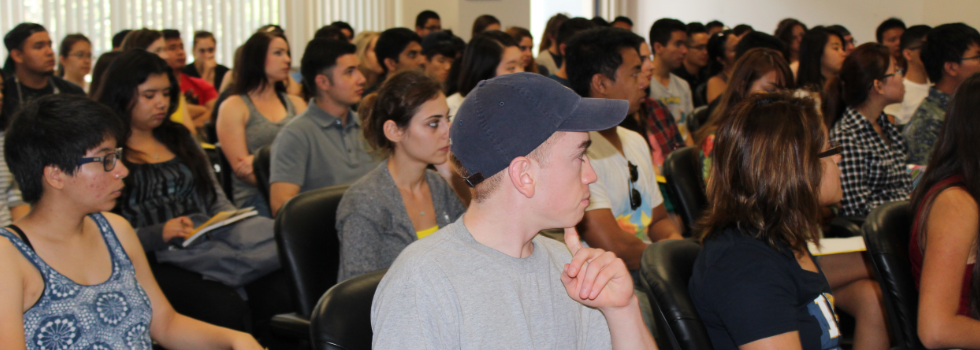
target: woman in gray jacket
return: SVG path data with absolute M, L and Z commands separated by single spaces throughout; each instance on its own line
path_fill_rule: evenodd
M 450 186 L 438 173 L 426 169 L 431 164 L 443 164 L 449 160 L 449 134 L 448 107 L 439 83 L 419 72 L 410 71 L 397 74 L 385 82 L 378 92 L 366 97 L 359 108 L 363 121 L 365 139 L 379 152 L 384 152 L 388 159 L 351 186 L 342 199 L 337 212 L 337 228 L 341 248 L 338 282 L 369 272 L 389 267 L 401 251 L 412 242 L 432 234 L 460 217 L 465 208 Z

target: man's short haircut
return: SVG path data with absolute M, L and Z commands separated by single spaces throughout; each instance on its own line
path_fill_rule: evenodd
M 441 20 L 438 14 L 431 10 L 424 10 L 417 15 L 415 23 L 415 26 L 424 28 L 429 19 L 434 19 Z
M 347 29 L 346 30 L 350 31 L 352 37 L 356 34 L 353 28 L 349 23 L 342 21 L 335 21 L 330 24 L 330 25 L 341 30 Z
M 21 190 L 24 201 L 33 205 L 42 197 L 44 167 L 53 165 L 72 177 L 79 166 L 78 161 L 90 150 L 109 138 L 113 138 L 119 142 L 123 142 L 126 131 L 120 118 L 109 108 L 84 96 L 61 94 L 45 96 L 25 105 L 16 115 L 6 133 L 4 155 L 11 171 Z
M 559 46 L 567 41 L 576 34 L 582 31 L 596 27 L 595 23 L 588 19 L 580 17 L 572 18 L 565 21 L 559 26 L 556 41 Z
M 388 69 L 384 59 L 390 58 L 397 62 L 399 61 L 399 56 L 411 42 L 415 42 L 421 44 L 421 37 L 412 30 L 400 27 L 388 29 L 381 33 L 374 48 L 377 60 L 382 69 L 384 74 L 388 74 Z
M 710 29 L 719 27 L 724 28 L 724 24 L 721 21 L 717 20 L 713 20 L 705 24 L 706 29 L 710 30 Z
M 784 53 L 785 51 L 785 47 L 782 41 L 776 37 L 759 31 L 753 31 L 746 34 L 738 43 L 735 50 L 736 52 L 735 60 L 737 61 L 740 57 L 748 51 L 754 48 L 769 48 Z
M 624 16 L 618 16 L 612 21 L 612 25 L 618 22 L 625 23 L 632 27 L 634 25 L 632 20 L 628 17 Z
M 122 43 L 126 36 L 131 30 L 129 29 L 125 29 L 116 33 L 112 38 L 112 44 L 113 48 L 116 48 L 121 47 Z
M 494 193 L 504 179 L 509 168 L 508 167 L 489 177 L 476 185 L 473 189 L 474 194 L 472 199 L 477 203 L 482 203 Z M 537 162 L 543 167 L 548 166 L 551 149 L 566 133 L 562 131 L 557 131 L 525 157 Z M 461 162 L 454 154 L 449 157 L 458 173 L 464 179 L 469 177 L 470 175 Z
M 591 21 L 597 26 L 600 27 L 607 27 L 611 26 L 611 23 L 599 16 L 594 16 Z
M 930 80 L 934 83 L 938 83 L 943 78 L 945 62 L 961 62 L 964 54 L 972 45 L 980 45 L 980 33 L 975 29 L 963 23 L 952 23 L 938 26 L 929 31 L 921 48 L 920 56 Z
M 322 27 L 316 31 L 314 35 L 314 39 L 324 39 L 347 40 L 346 36 L 341 30 L 341 28 L 332 25 L 328 25 Z
M 885 32 L 891 29 L 899 28 L 904 30 L 907 28 L 905 23 L 901 19 L 894 17 L 884 20 L 877 28 L 876 31 L 876 39 L 878 43 L 883 43 L 883 36 Z
M 455 58 L 458 52 L 454 40 L 454 36 L 452 32 L 441 31 L 437 32 L 433 32 L 423 37 L 421 45 L 422 47 L 422 53 L 429 61 L 436 55 L 441 55 L 448 58 Z
M 745 24 L 740 24 L 738 25 L 737 25 L 732 29 L 733 33 L 737 36 L 741 36 L 744 34 L 754 31 L 754 29 L 752 26 Z
M 643 38 L 626 29 L 615 27 L 605 27 L 586 30 L 572 37 L 566 45 L 565 57 L 567 62 L 565 67 L 572 90 L 583 97 L 589 97 L 594 74 L 600 74 L 614 81 L 616 77 L 616 72 L 624 61 L 620 51 L 624 48 L 631 48 L 639 52 L 640 45 L 644 42 Z
M 691 22 L 686 25 L 687 30 L 686 31 L 689 36 L 696 33 L 707 33 L 707 27 L 703 24 L 699 22 Z
M 306 46 L 301 62 L 301 66 L 300 70 L 304 81 L 309 83 L 303 84 L 308 96 L 317 96 L 316 85 L 316 76 L 323 73 L 332 83 L 333 77 L 330 71 L 337 63 L 338 58 L 345 55 L 356 53 L 356 46 L 344 40 L 325 38 L 314 38 Z
M 181 34 L 179 30 L 173 29 L 162 29 L 161 32 L 165 40 L 177 39 L 181 39 Z
M 686 25 L 682 22 L 676 19 L 668 18 L 662 18 L 653 23 L 649 32 L 649 38 L 651 45 L 651 50 L 654 42 L 665 46 L 668 45 L 673 33 L 678 31 L 686 33 L 687 29 Z
M 932 28 L 927 25 L 917 25 L 907 28 L 901 37 L 900 42 L 900 50 L 904 50 L 912 47 L 917 46 L 923 43 L 928 33 Z

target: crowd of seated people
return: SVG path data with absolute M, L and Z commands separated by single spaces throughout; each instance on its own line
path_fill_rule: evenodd
M 524 348 L 655 349 L 655 320 L 643 271 L 647 247 L 691 235 L 701 248 L 687 289 L 714 349 L 884 349 L 892 347 L 887 306 L 867 251 L 817 255 L 807 245 L 820 243 L 832 219 L 859 224 L 888 202 L 911 201 L 910 274 L 919 288 L 917 336 L 927 348 L 980 348 L 980 270 L 975 263 L 980 229 L 980 158 L 971 140 L 980 132 L 980 32 L 964 23 L 908 26 L 896 17 L 879 24 L 874 42 L 863 43 L 841 24 L 808 26 L 794 17 L 779 21 L 771 35 L 749 26 L 662 18 L 641 29 L 629 18 L 552 16 L 540 34 L 485 14 L 475 19 L 468 43 L 444 27 L 438 12 L 419 12 L 414 27 L 359 32 L 342 20 L 319 28 L 295 64 L 286 30 L 275 23 L 261 27 L 236 49 L 233 65 L 222 65 L 216 55 L 221 33 L 199 30 L 190 37 L 191 63 L 180 30 L 136 28 L 113 35 L 113 51 L 102 52 L 84 33 L 69 34 L 56 43 L 42 24 L 20 23 L 3 36 L 8 53 L 0 79 L 0 241 L 0 320 L 0 347 L 18 349 L 184 348 L 291 349 L 304 342 L 283 343 L 269 328 L 274 315 L 296 311 L 274 231 L 290 199 L 328 187 L 348 186 L 334 214 L 339 250 L 327 253 L 340 261 L 332 285 L 388 268 L 370 308 L 375 348 Z M 701 155 L 694 167 L 708 206 L 692 223 L 679 222 L 662 174 L 671 154 L 687 146 Z M 216 215 L 244 209 L 251 215 L 199 237 L 196 231 Z M 837 313 L 853 316 L 855 325 L 844 327 Z

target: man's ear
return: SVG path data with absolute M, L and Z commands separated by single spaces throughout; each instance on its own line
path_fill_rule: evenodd
M 566 48 L 566 44 L 563 43 L 559 45 L 559 50 L 562 56 L 566 55 L 565 54 Z
M 25 55 L 21 49 L 16 49 L 16 48 L 9 51 L 9 54 L 12 60 L 17 64 L 22 64 L 24 60 L 23 56 Z
M 908 49 L 904 49 L 900 51 L 902 51 L 902 55 L 904 58 L 906 62 L 911 62 L 912 60 L 913 51 Z
M 512 184 L 515 188 L 519 192 L 528 198 L 533 198 L 535 191 L 535 180 L 529 171 L 532 168 L 530 159 L 526 157 L 517 157 L 512 161 L 507 169 L 507 174 Z
M 330 81 L 329 77 L 323 74 L 318 74 L 315 78 L 315 84 L 317 89 L 320 90 L 326 91 L 330 89 L 332 87 L 332 83 Z
M 384 61 L 385 66 L 387 67 L 387 71 L 390 73 L 394 72 L 396 67 L 397 67 L 397 61 L 391 58 L 385 58 Z
M 594 74 L 590 82 L 590 89 L 595 95 L 597 97 L 605 96 L 607 88 L 607 82 L 608 78 L 607 78 L 601 74 Z
M 44 182 L 48 183 L 49 186 L 56 189 L 63 189 L 66 181 L 69 176 L 56 166 L 52 165 L 49 165 L 43 168 L 43 174 Z
M 656 57 L 656 55 L 660 52 L 664 50 L 665 46 L 661 44 L 658 42 L 653 42 L 652 44 L 652 48 L 654 56 Z
M 405 131 L 401 128 L 392 120 L 387 120 L 383 125 L 383 131 L 386 138 L 392 142 L 400 142 L 404 137 Z

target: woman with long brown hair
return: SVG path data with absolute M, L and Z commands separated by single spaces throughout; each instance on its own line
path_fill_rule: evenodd
M 533 37 L 530 31 L 521 27 L 511 27 L 506 30 L 507 34 L 511 35 L 518 44 L 518 47 L 521 52 L 521 60 L 525 72 L 529 72 L 538 73 L 547 76 L 551 74 L 543 67 L 539 67 L 533 56 Z
M 980 229 L 980 210 L 977 203 L 980 193 L 980 153 L 975 140 L 980 131 L 980 117 L 976 114 L 980 107 L 980 74 L 974 74 L 960 85 L 952 99 L 925 173 L 919 185 L 912 195 L 911 204 L 915 214 L 909 251 L 913 274 L 919 287 L 918 334 L 922 343 L 928 348 L 980 348 L 980 267 L 975 263 L 978 252 L 978 233 Z
M 548 21 L 545 30 L 542 34 L 538 50 L 538 55 L 536 59 L 537 64 L 547 68 L 549 72 L 553 73 L 558 71 L 562 60 L 562 56 L 556 39 L 559 27 L 565 21 L 569 19 L 566 15 L 559 13 L 551 17 Z

